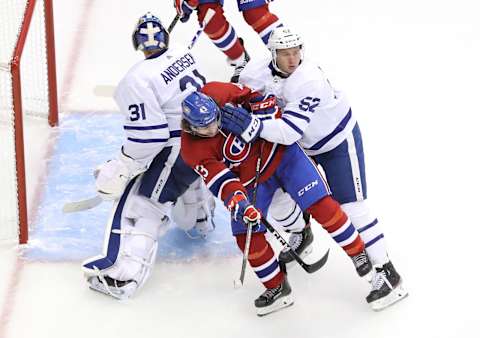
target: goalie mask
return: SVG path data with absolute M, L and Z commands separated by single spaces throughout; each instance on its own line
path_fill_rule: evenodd
M 169 39 L 169 33 L 163 26 L 160 19 L 148 12 L 148 13 L 139 18 L 132 35 L 132 39 L 133 45 L 135 50 L 147 51 L 160 50 L 164 50 L 168 49 Z
M 281 73 L 286 73 L 280 69 L 277 63 L 277 50 L 282 49 L 287 49 L 297 47 L 299 47 L 301 53 L 300 62 L 303 60 L 304 52 L 303 40 L 302 40 L 301 36 L 293 32 L 289 28 L 283 27 L 278 27 L 273 30 L 269 38 L 267 46 L 270 51 L 272 55 L 272 64 L 275 70 Z

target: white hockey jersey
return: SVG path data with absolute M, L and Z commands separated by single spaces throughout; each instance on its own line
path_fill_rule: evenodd
M 198 72 L 196 61 L 191 51 L 184 51 L 170 48 L 161 55 L 145 59 L 134 65 L 120 82 L 115 93 L 114 98 L 125 118 L 124 128 L 125 134 L 125 139 L 123 143 L 123 152 L 140 163 L 148 165 L 153 158 L 166 146 L 179 145 L 180 141 L 181 103 L 185 97 L 205 84 L 207 80 Z
M 278 119 L 271 119 L 263 120 L 263 129 L 260 136 L 269 141 L 284 144 L 291 144 L 297 141 L 310 156 L 326 152 L 338 146 L 352 130 L 356 123 L 351 111 L 349 103 L 343 92 L 333 88 L 321 69 L 310 61 L 304 59 L 300 65 L 289 77 L 285 78 L 275 75 L 269 59 L 251 60 L 240 74 L 239 82 L 251 88 L 264 94 L 270 93 L 276 95 L 278 103 L 282 109 L 282 117 Z

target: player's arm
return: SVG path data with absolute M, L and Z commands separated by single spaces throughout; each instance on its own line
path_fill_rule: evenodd
M 168 142 L 169 135 L 168 123 L 151 90 L 138 81 L 122 81 L 119 85 L 115 95 L 115 99 L 121 111 L 125 116 L 124 128 L 125 138 L 120 153 L 113 159 L 99 166 L 95 171 L 97 192 L 105 199 L 116 199 L 120 197 L 129 181 L 134 177 L 147 170 L 152 160 Z
M 290 93 L 287 93 L 286 99 L 288 103 L 281 111 L 281 117 L 276 119 L 275 118 L 263 120 L 263 127 L 260 133 L 260 137 L 271 142 L 289 145 L 301 139 L 305 131 L 308 127 L 312 118 L 316 108 L 321 104 L 321 95 L 322 91 L 317 82 L 311 82 L 304 84 Z

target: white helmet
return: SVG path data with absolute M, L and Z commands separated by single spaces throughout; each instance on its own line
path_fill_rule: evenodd
M 303 49 L 304 51 L 303 41 L 300 35 L 299 35 L 294 32 L 290 31 L 290 29 L 282 26 L 283 27 L 278 27 L 273 30 L 269 38 L 267 46 L 270 51 L 272 55 L 272 63 L 274 68 L 279 72 L 283 73 L 285 72 L 281 71 L 277 65 L 277 49 L 286 49 L 291 48 L 298 47 L 302 50 L 301 55 L 301 60 L 303 60 Z

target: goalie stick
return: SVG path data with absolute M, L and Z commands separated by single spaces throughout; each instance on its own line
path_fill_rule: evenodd
M 97 196 L 82 200 L 71 202 L 64 204 L 62 211 L 65 213 L 70 213 L 82 211 L 94 208 L 103 202 L 103 199 L 99 196 L 97 194 Z
M 207 24 L 208 24 L 215 14 L 215 10 L 209 8 L 206 13 L 205 17 L 202 24 L 195 34 L 187 48 L 189 50 L 193 48 L 204 29 Z M 93 90 L 94 95 L 98 97 L 113 97 L 117 86 L 111 85 L 96 85 Z M 178 14 L 172 21 L 168 29 L 169 34 L 173 29 L 180 18 Z

